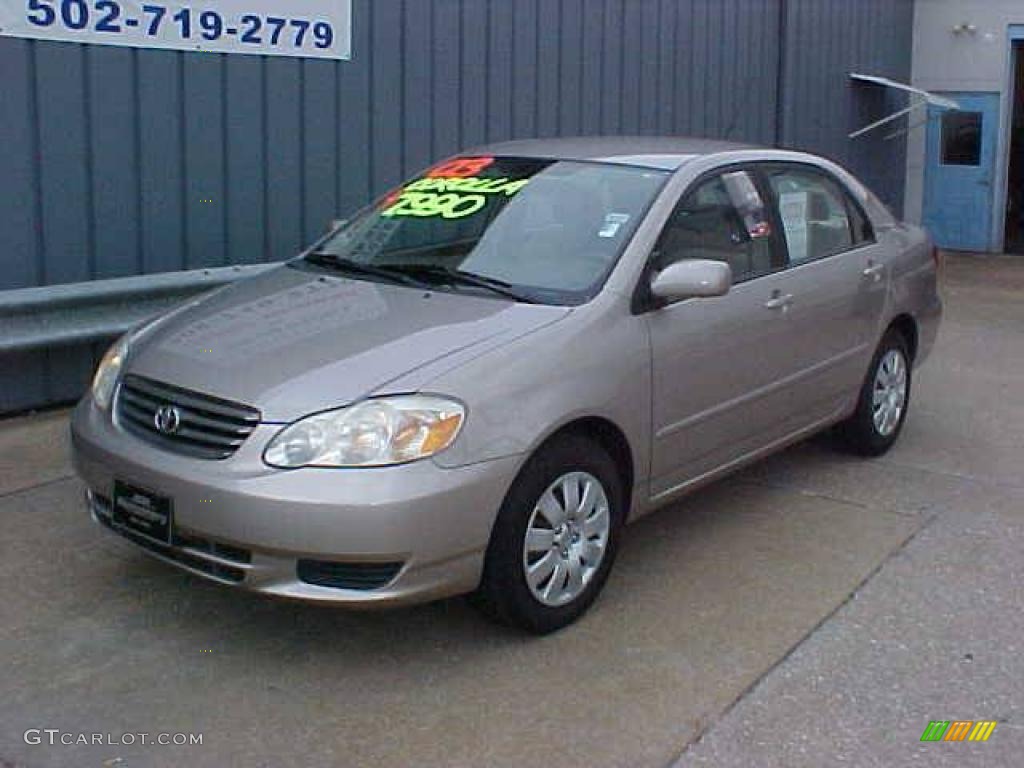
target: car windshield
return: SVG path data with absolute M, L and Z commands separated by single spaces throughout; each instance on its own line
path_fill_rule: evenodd
M 579 304 L 595 296 L 668 175 L 665 171 L 611 164 L 498 157 L 461 157 L 439 164 L 367 208 L 304 258 L 323 268 L 336 268 L 360 279 L 383 280 L 494 294 L 538 303 Z

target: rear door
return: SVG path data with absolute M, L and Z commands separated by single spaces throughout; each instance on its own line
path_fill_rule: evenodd
M 646 313 L 652 345 L 652 497 L 664 496 L 718 468 L 777 440 L 800 407 L 786 390 L 786 381 L 799 361 L 787 310 L 791 289 L 778 234 L 769 217 L 765 195 L 748 168 L 731 166 L 697 181 L 682 197 L 652 252 L 650 268 L 653 274 L 673 262 L 688 259 L 724 260 L 732 267 L 734 284 L 726 296 L 687 300 Z
M 835 177 L 816 166 L 793 163 L 770 163 L 761 166 L 787 250 L 787 289 L 793 297 L 788 316 L 788 340 L 794 365 L 790 385 L 791 394 L 801 405 L 804 427 L 836 416 L 853 401 L 872 354 L 887 292 L 890 267 L 884 246 L 877 243 L 870 222 L 859 205 Z

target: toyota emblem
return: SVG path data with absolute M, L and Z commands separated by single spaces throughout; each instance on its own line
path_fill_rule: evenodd
M 180 425 L 181 414 L 177 407 L 170 405 L 162 405 L 156 411 L 154 415 L 154 425 L 159 432 L 169 435 L 176 433 Z

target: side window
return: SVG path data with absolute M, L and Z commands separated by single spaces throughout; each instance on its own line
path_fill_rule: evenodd
M 751 176 L 746 171 L 730 171 L 701 182 L 687 193 L 673 212 L 659 239 L 653 256 L 655 269 L 660 270 L 672 263 L 688 259 L 709 259 L 727 262 L 733 271 L 733 282 L 740 282 L 771 272 L 773 268 L 773 245 L 766 206 Z
M 816 172 L 786 167 L 770 168 L 766 170 L 772 191 L 776 199 L 789 254 L 789 264 L 795 265 L 821 258 L 850 249 L 853 244 L 852 231 L 846 203 L 840 190 L 829 180 Z
M 855 247 L 874 241 L 874 232 L 870 221 L 851 197 L 847 195 L 847 209 L 850 216 L 853 239 L 853 243 Z

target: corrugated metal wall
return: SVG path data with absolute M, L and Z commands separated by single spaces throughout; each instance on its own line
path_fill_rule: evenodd
M 849 132 L 906 106 L 907 98 L 879 87 L 851 84 L 847 78 L 851 71 L 883 75 L 907 83 L 911 78 L 913 6 L 912 0 L 786 0 L 783 97 L 780 102 L 781 144 L 824 154 L 850 167 L 896 212 L 901 213 L 905 170 L 905 137 L 885 141 L 885 137 L 907 125 L 899 122 L 852 141 L 846 138 Z M 761 5 L 756 0 L 744 5 Z
M 909 79 L 912 0 L 353 0 L 353 60 L 342 62 L 148 50 L 0 39 L 0 290 L 110 277 L 286 258 L 323 229 L 329 218 L 349 212 L 431 160 L 475 144 L 512 137 L 610 133 L 677 133 L 806 147 L 848 163 L 893 204 L 902 198 L 903 143 L 845 139 L 851 128 L 885 113 L 889 99 L 869 88 L 851 86 L 846 75 L 853 69 Z M 92 366 L 95 349 L 20 354 L 0 367 L 0 412 L 76 397 Z

